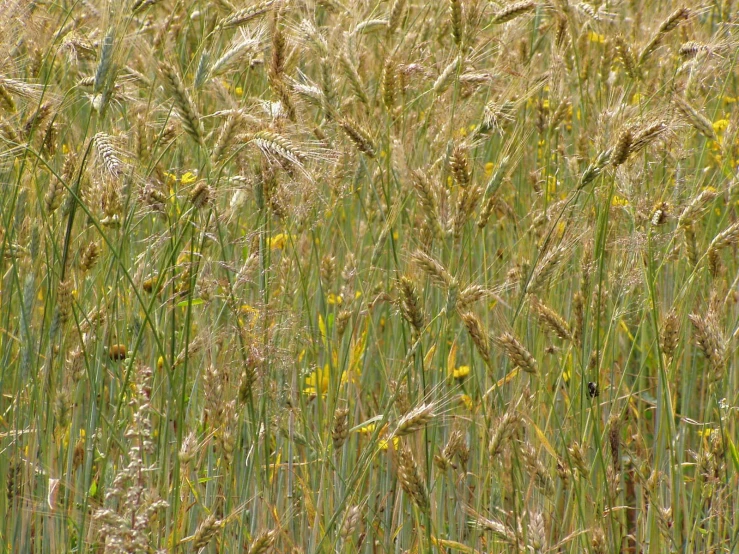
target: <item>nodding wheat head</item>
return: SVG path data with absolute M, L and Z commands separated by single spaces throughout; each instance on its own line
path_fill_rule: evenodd
M 502 24 L 512 20 L 532 10 L 536 7 L 536 2 L 532 1 L 522 1 L 508 5 L 497 12 L 496 12 L 491 21 L 494 24 Z
M 529 373 L 536 374 L 538 371 L 538 363 L 531 353 L 510 333 L 505 333 L 497 338 L 496 342 L 513 363 L 516 366 Z
M 165 85 L 168 92 L 174 99 L 174 108 L 182 123 L 183 128 L 198 144 L 202 144 L 204 131 L 200 117 L 192 98 L 184 86 L 181 79 L 175 68 L 169 62 L 163 62 L 160 66 L 160 70 L 165 82 Z

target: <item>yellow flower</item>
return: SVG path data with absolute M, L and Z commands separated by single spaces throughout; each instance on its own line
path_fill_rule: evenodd
M 328 304 L 333 305 L 341 305 L 343 302 L 343 297 L 340 295 L 336 295 L 332 293 L 331 293 L 327 296 L 327 300 Z
M 385 451 L 387 451 L 389 447 L 389 441 L 386 439 L 380 439 L 378 445 L 379 449 Z M 398 438 L 397 436 L 392 438 L 393 446 L 394 450 L 397 450 L 399 445 L 399 436 Z
M 484 169 L 486 176 L 491 176 L 493 172 L 494 166 L 493 162 L 489 162 L 485 164 Z
M 720 133 L 724 131 L 725 131 L 729 124 L 730 123 L 728 119 L 720 119 L 712 123 L 713 128 L 716 133 Z
M 460 402 L 465 406 L 468 411 L 472 411 L 473 407 L 473 402 L 470 396 L 466 394 L 463 394 L 459 396 L 459 398 Z
M 288 235 L 283 233 L 278 233 L 278 234 L 268 239 L 268 245 L 270 249 L 275 250 L 275 249 L 279 250 L 283 249 L 288 239 Z
M 237 86 L 234 90 L 234 93 L 238 96 L 242 96 L 244 91 L 243 92 L 243 88 L 241 86 Z
M 601 44 L 605 43 L 605 35 L 596 33 L 592 31 L 588 33 L 588 37 L 589 41 L 599 44 Z
M 617 195 L 614 195 L 612 201 L 612 206 L 617 207 L 621 207 L 628 206 L 629 204 L 628 200 L 624 198 Z
M 197 177 L 193 172 L 189 171 L 187 171 L 182 175 L 181 179 L 181 183 L 185 185 L 190 184 L 196 181 Z
M 454 379 L 463 379 L 470 374 L 470 367 L 467 365 L 463 365 L 458 367 L 457 367 L 452 370 L 452 375 Z
M 309 395 L 316 396 L 319 391 L 322 396 L 327 393 L 329 386 L 329 367 L 327 363 L 323 369 L 316 369 L 311 374 L 306 377 L 304 392 Z

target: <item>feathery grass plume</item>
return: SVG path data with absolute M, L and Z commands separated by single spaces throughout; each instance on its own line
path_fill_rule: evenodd
M 278 534 L 278 530 L 274 529 L 268 531 L 264 531 L 257 535 L 249 544 L 245 554 L 265 554 L 274 544 Z
M 436 406 L 432 403 L 424 403 L 406 412 L 398 421 L 388 440 L 393 438 L 406 436 L 422 429 L 436 416 L 434 410 Z
M 534 374 L 538 373 L 538 363 L 531 353 L 526 349 L 524 345 L 515 338 L 511 333 L 505 332 L 497 338 L 495 342 L 504 352 L 514 365 L 529 373 Z
M 665 35 L 676 28 L 680 23 L 688 18 L 691 13 L 690 9 L 684 7 L 680 7 L 673 11 L 661 25 L 650 41 L 644 47 L 641 51 L 638 57 L 638 65 L 643 65 L 647 59 L 660 45 Z
M 461 0 L 450 0 L 450 15 L 452 30 L 452 36 L 456 45 L 460 47 L 464 34 L 464 25 L 462 9 Z
M 218 28 L 225 29 L 239 27 L 269 12 L 276 3 L 275 0 L 267 0 L 252 5 L 234 12 L 222 19 L 218 24 Z
M 681 95 L 675 94 L 673 98 L 673 103 L 685 120 L 693 126 L 696 130 L 707 138 L 715 141 L 717 138 L 711 121 L 697 110 Z
M 698 346 L 710 364 L 710 376 L 711 380 L 720 380 L 723 376 L 726 363 L 726 345 L 720 331 L 716 313 L 710 310 L 704 317 L 697 314 L 691 314 L 688 316 L 694 328 L 696 341 Z
M 496 12 L 491 21 L 491 24 L 502 24 L 512 20 L 536 8 L 536 2 L 532 1 L 521 1 L 509 5 Z
M 201 119 L 194 103 L 191 97 L 185 88 L 175 68 L 169 62 L 162 62 L 160 65 L 160 70 L 165 82 L 165 86 L 169 94 L 173 96 L 175 109 L 184 129 L 193 139 L 197 144 L 203 144 L 203 128 Z
M 470 312 L 463 312 L 460 316 L 477 350 L 481 357 L 486 363 L 490 363 L 490 352 L 487 335 L 483 330 L 482 323 L 476 315 Z
M 113 145 L 112 137 L 106 133 L 98 132 L 94 138 L 94 142 L 103 165 L 109 174 L 114 178 L 120 177 L 123 172 L 123 166 Z
M 411 279 L 402 275 L 398 281 L 398 287 L 400 290 L 400 306 L 402 315 L 410 324 L 413 330 L 415 336 L 419 336 L 424 326 L 424 319 L 423 310 L 421 304 L 415 285 Z
M 359 75 L 355 66 L 345 48 L 338 57 L 338 62 L 348 81 L 354 94 L 363 104 L 367 105 L 369 104 L 369 100 L 365 91 Z
M 502 453 L 506 444 L 517 431 L 522 422 L 521 416 L 514 411 L 509 410 L 497 419 L 491 432 L 491 437 L 488 446 L 488 451 L 491 457 L 497 457 Z
M 718 195 L 717 191 L 712 188 L 706 188 L 696 195 L 684 209 L 678 219 L 678 226 L 685 229 L 691 229 L 700 215 Z
M 567 341 L 572 340 L 572 334 L 566 321 L 555 311 L 542 303 L 536 296 L 531 296 L 531 303 L 532 307 L 539 321 L 545 328 L 559 338 Z
M 419 170 L 411 171 L 412 183 L 419 199 L 427 224 L 434 234 L 435 238 L 441 238 L 442 231 L 436 196 L 433 191 L 425 173 Z
M 336 408 L 334 415 L 334 419 L 331 433 L 334 450 L 339 450 L 343 445 L 345 443 L 348 436 L 348 420 L 349 410 L 345 408 Z
M 338 121 L 338 123 L 347 136 L 359 151 L 371 158 L 374 158 L 376 151 L 370 134 L 349 118 L 345 117 Z
M 450 273 L 436 260 L 422 251 L 418 250 L 411 255 L 411 261 L 421 269 L 429 278 L 433 283 L 442 288 L 446 289 L 450 287 L 454 281 Z
M 432 89 L 435 95 L 440 95 L 445 92 L 459 71 L 462 60 L 461 55 L 458 55 L 445 67 L 433 84 Z
M 430 507 L 428 492 L 424 481 L 421 476 L 420 470 L 411 452 L 407 447 L 403 447 L 400 451 L 399 456 L 398 471 L 398 479 L 403 489 L 422 512 L 427 513 Z
M 583 173 L 578 186 L 578 190 L 582 189 L 597 178 L 602 172 L 608 164 L 610 160 L 612 152 L 612 149 L 607 149 L 599 154 L 595 161 L 590 164 Z
M 610 159 L 610 163 L 613 167 L 617 167 L 623 164 L 626 160 L 631 152 L 631 146 L 633 142 L 633 135 L 630 128 L 626 127 L 621 132 L 616 143 L 613 148 Z
M 552 249 L 543 256 L 537 263 L 526 289 L 527 294 L 534 294 L 539 291 L 544 284 L 552 277 L 553 273 L 563 260 L 566 249 L 566 246 L 559 246 Z
M 216 518 L 215 514 L 211 514 L 203 520 L 192 537 L 193 548 L 196 552 L 207 546 L 212 539 L 220 530 L 223 526 L 224 522 Z
M 616 52 L 624 69 L 625 74 L 632 79 L 634 79 L 639 76 L 638 71 L 637 64 L 630 46 L 625 40 L 623 36 L 619 35 L 614 40 Z
M 668 360 L 672 359 L 676 350 L 679 339 L 679 321 L 676 313 L 673 308 L 664 319 L 661 331 L 661 345 L 662 351 Z

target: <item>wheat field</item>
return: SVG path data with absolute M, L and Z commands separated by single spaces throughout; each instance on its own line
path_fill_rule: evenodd
M 24 553 L 524 553 L 648 553 L 739 552 L 739 354 L 739 82 L 739 1 L 539 0 L 512 2 L 477 0 L 0 0 L 0 480 L 0 551 Z

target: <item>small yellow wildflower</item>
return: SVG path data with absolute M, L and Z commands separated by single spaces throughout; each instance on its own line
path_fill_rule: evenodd
M 340 295 L 338 295 L 331 293 L 327 296 L 327 303 L 331 305 L 341 305 L 343 302 L 343 297 Z
M 268 245 L 271 250 L 281 250 L 284 248 L 288 238 L 288 235 L 284 233 L 278 233 L 278 234 L 268 239 Z
M 487 162 L 484 167 L 484 169 L 486 176 L 491 176 L 493 172 L 494 166 L 495 165 L 491 162 Z
M 713 128 L 716 133 L 721 133 L 726 130 L 729 124 L 730 123 L 728 119 L 720 119 L 712 123 Z
M 468 411 L 472 411 L 473 407 L 473 402 L 470 396 L 466 394 L 463 394 L 459 396 L 460 403 L 463 404 Z
M 591 42 L 599 44 L 604 44 L 605 42 L 605 35 L 601 34 L 592 31 L 588 33 L 588 40 Z
M 190 184 L 196 181 L 197 177 L 193 172 L 189 171 L 187 171 L 182 175 L 181 179 L 181 183 L 185 185 Z
M 460 366 L 452 369 L 452 375 L 454 379 L 463 379 L 469 375 L 470 371 L 470 366 L 466 365 Z
M 234 93 L 238 96 L 242 96 L 244 91 L 243 92 L 243 88 L 241 86 L 237 86 L 234 90 Z
M 329 386 L 329 367 L 327 363 L 323 369 L 318 368 L 306 377 L 304 392 L 310 396 L 316 396 L 319 392 L 322 396 L 327 393 Z
M 614 195 L 612 201 L 612 206 L 617 207 L 624 207 L 629 205 L 629 201 L 625 198 L 621 197 L 617 195 Z

